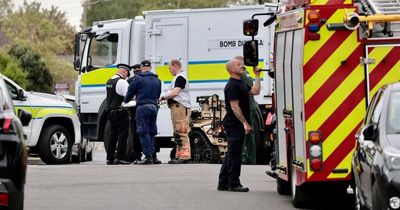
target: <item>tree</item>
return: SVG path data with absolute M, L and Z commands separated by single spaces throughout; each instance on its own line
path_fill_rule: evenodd
M 16 60 L 11 58 L 7 53 L 1 52 L 0 53 L 0 72 L 21 86 L 21 87 L 26 88 L 27 82 L 27 78 L 26 80 L 27 74 L 23 72 L 19 66 L 19 62 Z
M 12 4 L 11 0 L 0 0 L 0 18 L 4 17 L 7 14 L 11 12 Z
M 27 75 L 28 82 L 26 86 L 26 90 L 31 90 L 50 93 L 52 92 L 53 79 L 46 65 L 42 60 L 40 55 L 28 47 L 17 45 L 13 45 L 10 49 L 8 53 L 13 57 L 19 61 L 19 65 L 22 69 Z
M 47 69 L 46 72 L 50 71 L 52 79 L 42 81 L 48 85 L 38 88 L 33 84 L 43 80 L 34 81 L 34 75 L 28 74 L 29 83 L 27 87 L 36 91 L 44 90 L 47 92 L 52 92 L 48 87 L 53 87 L 53 81 L 56 83 L 69 83 L 70 87 L 74 87 L 74 82 L 78 74 L 73 69 L 71 64 L 64 61 L 61 57 L 73 54 L 73 48 L 75 28 L 68 24 L 65 13 L 58 11 L 56 7 L 49 9 L 42 9 L 40 3 L 34 2 L 30 4 L 24 2 L 23 6 L 16 11 L 9 14 L 4 17 L 1 23 L 2 27 L 11 45 L 16 45 L 28 48 L 33 52 L 36 52 L 37 56 L 31 56 L 28 60 L 32 63 L 31 58 L 38 58 L 37 64 L 42 68 Z M 45 78 L 49 75 L 44 74 Z

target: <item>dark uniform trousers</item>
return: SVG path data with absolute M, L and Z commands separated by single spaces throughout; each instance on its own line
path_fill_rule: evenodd
M 141 158 L 142 147 L 141 144 L 139 137 L 136 131 L 136 107 L 131 107 L 133 108 L 129 108 L 129 115 L 130 121 L 129 119 L 130 125 L 130 129 L 132 137 L 133 143 L 133 157 L 128 158 L 132 160 L 132 161 L 136 160 L 140 160 Z
M 126 110 L 111 110 L 108 115 L 111 127 L 111 130 L 109 138 L 109 144 L 107 148 L 107 160 L 112 161 L 115 159 L 114 154 L 115 156 L 115 152 L 117 141 L 118 143 L 117 155 L 116 159 L 121 160 L 125 160 L 125 152 L 127 141 L 128 134 L 129 130 L 128 114 Z
M 136 131 L 140 139 L 140 140 L 142 147 L 143 152 L 146 156 L 153 157 L 155 153 L 155 135 L 157 135 L 157 125 L 156 125 L 158 109 L 156 105 L 152 104 L 146 104 L 144 105 L 140 105 L 137 107 L 136 116 Z
M 242 125 L 238 126 L 232 127 L 224 127 L 228 143 L 228 150 L 222 164 L 219 176 L 219 186 L 230 187 L 235 187 L 241 185 L 239 177 L 240 177 L 241 167 L 242 151 L 245 134 L 245 131 Z

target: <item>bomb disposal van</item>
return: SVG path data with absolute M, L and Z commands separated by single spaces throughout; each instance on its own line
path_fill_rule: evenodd
M 76 39 L 76 53 L 74 67 L 80 72 L 76 85 L 76 96 L 82 120 L 82 131 L 83 137 L 96 141 L 107 141 L 107 119 L 105 114 L 106 102 L 106 94 L 105 83 L 116 72 L 118 63 L 125 63 L 133 65 L 145 59 L 151 60 L 152 66 L 152 71 L 157 74 L 163 83 L 162 87 L 165 91 L 171 83 L 172 77 L 168 69 L 168 62 L 172 59 L 178 59 L 182 62 L 183 70 L 187 73 L 190 85 L 191 103 L 194 108 L 199 105 L 196 101 L 196 97 L 216 94 L 223 98 L 223 89 L 229 77 L 225 66 L 228 60 L 243 54 L 242 45 L 247 38 L 242 34 L 242 21 L 251 17 L 255 13 L 263 13 L 275 11 L 275 5 L 256 5 L 254 6 L 239 6 L 222 8 L 202 9 L 188 9 L 149 11 L 143 12 L 144 18 L 111 20 L 95 22 L 93 26 L 79 33 Z M 259 35 L 260 51 L 260 67 L 269 68 L 270 62 L 270 53 L 272 49 L 272 37 L 273 31 L 271 27 L 260 27 Z M 166 105 L 161 105 L 157 121 L 158 131 L 157 139 L 170 138 L 174 135 L 170 117 L 170 111 Z M 262 111 L 267 112 L 271 103 L 272 81 L 267 74 L 262 74 L 262 95 L 255 97 Z M 259 145 L 264 146 L 265 139 L 259 135 Z M 168 141 L 157 141 L 161 146 Z M 264 127 L 261 119 L 259 127 Z
M 75 162 L 79 162 L 82 158 L 82 154 L 87 155 L 84 151 L 81 142 L 80 122 L 75 108 L 60 96 L 54 95 L 56 99 L 52 99 L 48 97 L 42 97 L 40 93 L 36 94 L 33 92 L 26 91 L 17 84 L 8 78 L 3 76 L 4 79 L 11 96 L 17 113 L 21 110 L 26 110 L 32 114 L 32 118 L 28 126 L 24 126 L 24 132 L 26 136 L 26 145 L 29 149 L 30 153 L 38 154 L 42 161 L 48 164 L 60 164 L 69 163 L 72 158 Z M 88 159 L 92 159 L 91 154 L 88 154 Z

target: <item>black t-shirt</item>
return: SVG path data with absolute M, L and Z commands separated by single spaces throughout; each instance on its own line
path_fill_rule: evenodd
M 175 81 L 175 87 L 173 88 L 178 87 L 182 89 L 184 89 L 186 84 L 186 79 L 182 76 L 178 76 Z
M 182 89 L 184 89 L 186 84 L 186 79 L 182 76 L 178 76 L 175 81 L 175 83 L 174 88 L 178 87 Z M 168 99 L 167 103 L 168 101 L 168 104 L 178 103 L 176 101 L 172 99 Z
M 230 101 L 239 100 L 239 107 L 240 107 L 243 114 L 247 121 L 248 123 L 250 118 L 249 94 L 250 89 L 240 80 L 230 78 L 228 82 L 225 87 L 224 91 L 225 97 L 226 113 L 225 117 L 223 121 L 223 126 L 226 127 L 230 127 L 241 126 L 242 124 L 238 119 L 234 113 L 230 105 Z

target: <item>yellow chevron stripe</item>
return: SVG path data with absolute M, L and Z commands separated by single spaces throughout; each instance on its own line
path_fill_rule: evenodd
M 400 70 L 399 72 L 400 66 L 400 61 L 398 61 L 391 69 L 378 83 L 372 90 L 370 93 L 370 95 L 371 99 L 373 95 L 377 92 L 379 88 L 386 84 L 395 82 L 400 81 Z
M 353 3 L 352 0 L 345 0 L 344 4 L 352 4 Z
M 328 2 L 328 0 L 312 0 L 310 3 L 311 6 L 324 5 L 326 5 Z
M 304 62 L 302 63 L 306 64 L 325 43 L 334 33 L 336 31 L 328 31 L 327 27 L 323 26 L 322 28 L 321 26 L 319 33 L 321 38 L 317 41 L 309 41 L 305 44 L 304 57 Z M 327 23 L 334 23 L 343 22 L 343 18 L 345 14 L 345 13 L 344 9 L 340 9 L 335 12 L 327 21 Z M 348 9 L 348 12 L 356 10 L 354 9 Z
M 346 174 L 337 174 L 331 173 L 328 177 L 328 179 L 340 178 L 344 178 L 348 176 L 351 172 L 351 160 L 353 156 L 353 154 L 355 150 L 355 148 L 353 148 L 353 149 L 342 161 L 336 168 L 337 169 L 348 169 L 348 173 Z
M 304 99 L 306 103 L 324 83 L 326 83 L 329 78 L 336 70 L 341 64 L 340 61 L 345 60 L 350 56 L 353 51 L 357 48 L 360 43 L 357 42 L 357 31 L 353 31 L 350 35 L 335 51 L 324 63 L 312 76 L 306 83 L 304 86 L 304 95 L 305 93 Z M 314 58 L 317 59 L 319 58 Z
M 365 99 L 361 100 L 358 104 L 352 111 L 340 124 L 326 139 L 323 143 L 323 155 L 324 161 L 334 152 L 343 141 L 355 128 L 362 120 L 364 116 L 366 109 L 365 104 Z
M 326 139 L 323 143 L 322 147 L 323 149 L 323 161 L 325 161 L 338 147 L 351 132 L 362 120 L 364 116 L 366 108 L 365 107 L 365 99 L 363 99 L 352 111 L 342 122 Z M 337 168 L 349 168 L 347 164 L 352 163 L 348 160 L 343 160 L 341 164 Z M 312 176 L 313 172 L 308 167 L 308 178 Z M 310 164 L 310 160 L 308 158 L 307 162 L 308 166 Z M 335 174 L 341 176 L 344 174 Z

